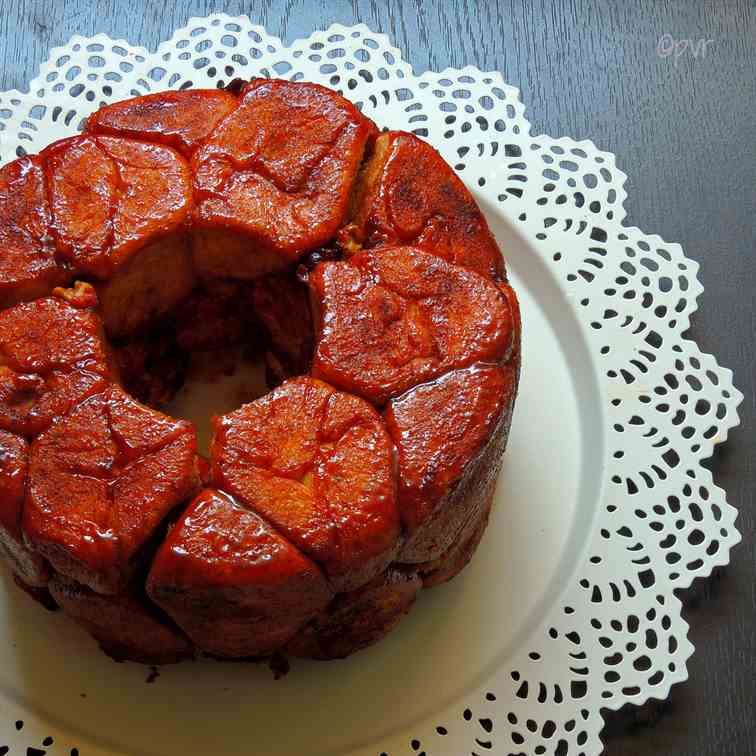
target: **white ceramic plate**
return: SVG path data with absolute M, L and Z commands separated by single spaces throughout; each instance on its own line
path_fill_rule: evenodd
M 471 565 L 453 583 L 423 593 L 410 615 L 381 643 L 342 662 L 294 662 L 289 676 L 275 681 L 266 666 L 205 661 L 164 667 L 151 685 L 144 666 L 112 663 L 73 622 L 33 605 L 5 576 L 0 588 L 0 744 L 41 747 L 50 754 L 243 754 L 371 754 L 600 753 L 600 709 L 667 695 L 671 683 L 684 679 L 691 648 L 673 591 L 725 561 L 738 536 L 732 511 L 700 462 L 737 421 L 738 394 L 728 373 L 681 336 L 702 289 L 680 247 L 623 226 L 624 177 L 611 156 L 586 143 L 532 136 L 516 91 L 495 74 L 470 69 L 415 75 L 386 38 L 365 28 L 336 26 L 286 47 L 247 20 L 217 15 L 192 21 L 154 54 L 105 37 L 77 38 L 53 52 L 27 94 L 0 94 L 0 105 L 10 114 L 0 138 L 3 162 L 67 134 L 101 102 L 168 87 L 217 85 L 237 76 L 282 74 L 340 88 L 380 124 L 417 131 L 441 150 L 476 193 L 505 254 L 523 313 L 523 369 L 520 391 L 491 524 Z

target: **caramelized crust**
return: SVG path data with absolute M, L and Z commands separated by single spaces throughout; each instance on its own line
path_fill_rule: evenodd
M 418 386 L 388 404 L 385 414 L 387 426 L 397 448 L 400 474 L 399 503 L 406 539 L 398 559 L 404 562 L 423 562 L 436 559 L 456 541 L 467 523 L 475 519 L 481 504 L 481 486 L 486 480 L 474 480 L 470 471 L 475 469 L 481 456 L 485 455 L 490 443 L 498 451 L 505 443 L 517 387 L 515 370 L 511 367 L 477 365 L 470 368 L 454 371 L 433 382 Z
M 53 245 L 49 236 L 50 212 L 46 194 L 43 161 L 37 156 L 19 158 L 0 169 L 0 306 L 4 307 L 48 294 L 54 286 L 62 285 L 72 278 L 72 271 L 56 261 Z
M 286 651 L 294 656 L 325 660 L 343 658 L 379 641 L 391 631 L 412 606 L 423 583 L 415 572 L 390 568 L 385 572 L 356 590 L 340 594 L 326 610 L 322 612 L 287 644 Z
M 509 359 L 516 368 L 517 377 L 519 381 L 520 364 L 521 360 L 521 345 L 522 325 L 520 308 L 518 299 L 515 292 L 509 284 L 501 281 L 497 286 L 507 303 L 512 320 L 512 349 Z
M 87 587 L 57 575 L 50 581 L 49 591 L 55 601 L 62 609 L 95 638 L 106 653 L 117 661 L 129 660 L 147 664 L 161 664 L 177 662 L 193 655 L 193 648 L 181 634 L 159 618 L 154 610 L 146 602 L 129 593 L 107 596 L 96 593 Z
M 409 133 L 394 131 L 381 134 L 376 140 L 372 155 L 360 174 L 351 209 L 351 222 L 340 234 L 342 244 L 349 252 L 361 246 L 368 248 L 386 246 L 411 245 L 434 253 L 452 263 L 470 268 L 485 276 L 498 280 L 505 279 L 504 261 L 483 214 L 469 191 L 453 170 L 430 144 Z
M 383 134 L 346 99 L 322 86 L 279 80 L 253 80 L 237 94 L 215 90 L 164 92 L 106 106 L 88 118 L 85 132 L 0 168 L 0 309 L 0 354 L 0 549 L 31 596 L 60 605 L 115 657 L 159 664 L 191 656 L 195 648 L 224 658 L 260 657 L 281 651 L 321 659 L 343 657 L 381 639 L 410 608 L 419 590 L 452 578 L 467 564 L 486 527 L 517 388 L 520 356 L 520 315 L 498 248 L 470 192 L 434 149 L 409 133 Z M 209 462 L 197 456 L 194 426 L 138 404 L 117 383 L 154 405 L 167 400 L 180 384 L 190 357 L 213 362 L 223 349 L 261 350 L 277 390 L 217 419 Z
M 3 533 L 17 540 L 21 540 L 20 519 L 21 506 L 23 501 L 28 463 L 28 443 L 25 439 L 5 431 L 0 431 L 0 527 Z
M 238 232 L 248 240 L 248 257 L 267 251 L 280 259 L 280 267 L 298 259 L 302 254 L 323 244 L 335 234 L 345 214 L 352 184 L 373 126 L 352 104 L 332 91 L 313 84 L 304 85 L 280 80 L 255 80 L 246 87 L 235 110 L 223 120 L 192 158 L 197 204 L 195 221 L 199 226 Z M 196 263 L 202 271 L 204 264 L 201 254 Z
M 112 271 L 110 256 L 113 234 L 111 219 L 118 189 L 118 174 L 116 166 L 92 138 L 73 137 L 53 144 L 40 154 L 45 163 L 47 184 L 52 213 L 51 229 L 60 254 L 83 271 L 92 272 L 103 278 L 109 276 Z
M 258 516 L 220 492 L 206 489 L 195 499 L 172 530 L 156 555 L 148 580 L 148 592 L 151 598 L 168 613 L 199 648 L 209 653 L 228 658 L 259 657 L 279 649 L 310 619 L 325 607 L 333 595 L 320 569 Z
M 191 179 L 187 163 L 178 153 L 167 147 L 113 137 L 80 136 L 62 140 L 48 147 L 40 156 L 44 161 L 52 216 L 51 230 L 58 252 L 78 271 L 104 280 L 99 289 L 105 321 L 110 335 L 120 336 L 133 331 L 149 319 L 168 310 L 189 294 L 194 284 L 194 275 L 190 265 L 188 242 L 184 228 L 192 206 Z M 160 283 L 154 281 L 155 268 L 163 269 Z
M 40 157 L 45 161 L 48 190 L 51 199 L 52 229 L 59 252 L 80 270 L 102 278 L 109 278 L 116 268 L 154 237 L 174 231 L 184 223 L 191 206 L 191 182 L 187 164 L 177 153 L 167 147 L 111 137 L 78 136 L 58 141 L 42 152 Z
M 48 567 L 42 558 L 27 548 L 23 540 L 21 528 L 21 515 L 26 483 L 28 464 L 28 443 L 25 439 L 5 431 L 0 431 L 0 555 L 6 559 L 22 582 L 32 588 L 45 586 L 49 576 Z
M 111 256 L 115 265 L 120 265 L 145 245 L 146 241 L 171 233 L 182 227 L 188 217 L 192 205 L 191 180 L 188 164 L 173 150 L 157 145 L 110 137 L 98 137 L 97 144 L 113 163 L 117 172 L 117 201 L 111 212 L 112 243 Z
M 336 591 L 349 590 L 363 584 L 383 570 L 395 555 L 399 533 L 399 518 L 395 502 L 395 480 L 392 444 L 379 415 L 366 403 L 311 378 L 292 379 L 264 397 L 216 420 L 212 447 L 213 481 L 270 521 L 287 538 L 323 568 Z
M 396 247 L 357 253 L 347 261 L 320 263 L 309 277 L 318 312 L 318 335 L 312 374 L 380 405 L 421 382 L 429 380 L 450 370 L 480 361 L 497 362 L 508 358 L 512 348 L 512 315 L 507 302 L 496 285 L 471 270 L 452 265 L 438 257 L 411 247 Z
M 31 449 L 29 483 L 22 523 L 27 540 L 36 551 L 44 555 L 58 572 L 105 594 L 117 594 L 127 583 L 137 566 L 140 548 L 147 544 L 158 526 L 177 505 L 195 492 L 199 484 L 196 456 L 196 440 L 193 426 L 185 421 L 176 421 L 137 403 L 117 387 L 113 387 L 86 400 L 56 422 L 33 442 Z
M 150 142 L 157 142 L 174 148 L 188 157 L 212 132 L 219 122 L 237 106 L 237 98 L 225 91 L 214 89 L 189 89 L 191 90 L 161 92 L 138 97 L 102 107 L 87 119 L 85 130 L 90 133 L 129 137 Z
M 91 311 L 75 307 L 58 298 L 52 297 L 18 305 L 0 312 L 0 427 L 23 435 L 32 436 L 45 429 L 53 419 L 65 413 L 73 404 L 106 386 L 109 371 L 100 318 Z

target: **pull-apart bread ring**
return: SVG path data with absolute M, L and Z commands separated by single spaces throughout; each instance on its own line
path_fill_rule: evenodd
M 381 130 L 340 94 L 314 84 L 258 79 L 221 90 L 170 90 L 104 106 L 88 118 L 83 132 L 0 168 L 0 553 L 29 594 L 70 614 L 114 659 L 168 663 L 202 652 L 225 659 L 264 658 L 278 653 L 324 659 L 343 657 L 378 641 L 409 611 L 421 589 L 450 580 L 468 563 L 486 528 L 514 408 L 520 369 L 520 315 L 500 251 L 472 194 L 433 148 L 412 134 Z M 212 420 L 212 439 L 204 457 L 193 422 L 168 415 L 168 403 L 197 364 L 233 372 L 231 353 L 264 361 L 269 394 L 254 393 Z

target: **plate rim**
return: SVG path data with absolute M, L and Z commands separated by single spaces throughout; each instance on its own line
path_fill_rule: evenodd
M 708 371 L 716 376 L 719 393 L 725 391 L 730 395 L 719 401 L 725 407 L 724 415 L 716 424 L 716 434 L 703 440 L 696 455 L 690 457 L 691 469 L 701 477 L 694 477 L 723 515 L 728 528 L 728 537 L 722 537 L 720 547 L 708 560 L 704 559 L 702 569 L 681 574 L 681 580 L 666 583 L 661 594 L 669 602 L 662 610 L 670 616 L 677 648 L 675 670 L 663 678 L 663 685 L 642 690 L 639 696 L 619 694 L 603 699 L 600 694 L 614 689 L 605 687 L 588 701 L 579 704 L 573 699 L 583 718 L 579 727 L 566 728 L 572 718 L 563 717 L 557 723 L 556 735 L 544 736 L 543 716 L 539 719 L 537 732 L 526 732 L 521 723 L 529 712 L 536 718 L 539 708 L 531 699 L 517 705 L 516 724 L 507 725 L 502 712 L 496 713 L 495 701 L 479 701 L 475 709 L 468 707 L 463 712 L 471 711 L 470 720 L 464 715 L 465 725 L 451 737 L 451 729 L 441 742 L 426 727 L 421 737 L 411 738 L 409 733 L 391 741 L 405 753 L 416 753 L 411 743 L 418 739 L 422 744 L 430 739 L 436 747 L 482 748 L 480 734 L 486 743 L 492 734 L 482 724 L 473 734 L 467 726 L 470 722 L 497 721 L 497 736 L 510 742 L 514 734 L 527 737 L 518 747 L 536 749 L 536 743 L 555 741 L 555 737 L 563 737 L 569 748 L 598 755 L 603 747 L 599 737 L 602 723 L 599 708 L 615 710 L 628 702 L 638 704 L 653 698 L 667 698 L 671 684 L 687 679 L 687 660 L 694 649 L 687 637 L 687 625 L 680 615 L 680 602 L 672 591 L 690 585 L 695 578 L 709 576 L 713 567 L 728 563 L 730 550 L 741 540 L 734 523 L 736 512 L 725 500 L 723 491 L 715 485 L 711 474 L 701 467 L 701 462 L 711 456 L 715 444 L 725 443 L 729 429 L 739 425 L 737 408 L 744 397 L 732 384 L 732 372 L 719 366 L 712 355 L 700 353 L 693 340 L 683 336 L 697 307 L 703 288 L 698 279 L 698 264 L 685 257 L 679 245 L 666 243 L 656 235 L 646 234 L 636 227 L 623 225 L 626 213 L 624 208 L 626 175 L 617 167 L 614 155 L 600 150 L 589 140 L 575 141 L 567 137 L 554 139 L 546 135 L 531 136 L 531 128 L 517 89 L 506 83 L 499 72 L 483 72 L 469 65 L 461 69 L 447 68 L 437 73 L 430 71 L 416 74 L 387 36 L 372 31 L 364 24 L 346 27 L 337 23 L 285 46 L 279 38 L 269 35 L 263 27 L 251 23 L 248 17 L 233 17 L 222 14 L 213 14 L 204 18 L 192 18 L 152 52 L 123 40 L 113 40 L 102 33 L 89 38 L 76 35 L 65 45 L 51 49 L 49 60 L 40 65 L 40 74 L 31 82 L 29 94 L 13 91 L 0 94 L 0 98 L 11 112 L 4 131 L 0 135 L 0 147 L 4 160 L 14 153 L 17 146 L 34 142 L 43 133 L 52 133 L 61 128 L 49 118 L 55 107 L 68 108 L 77 115 L 87 111 L 89 105 L 71 92 L 73 85 L 65 85 L 57 92 L 54 88 L 64 80 L 62 73 L 76 65 L 95 76 L 101 76 L 102 72 L 87 67 L 92 47 L 101 47 L 96 52 L 99 56 L 126 63 L 131 67 L 122 77 L 118 87 L 110 87 L 113 92 L 122 92 L 131 87 L 133 92 L 142 93 L 154 88 L 166 88 L 150 74 L 158 66 L 181 74 L 171 87 L 176 88 L 190 76 L 195 80 L 204 76 L 209 83 L 213 79 L 205 69 L 190 69 L 192 57 L 185 61 L 179 61 L 179 50 L 188 49 L 181 44 L 188 39 L 211 39 L 218 50 L 222 36 L 242 35 L 261 51 L 259 59 L 248 65 L 247 70 L 276 71 L 274 65 L 283 62 L 290 66 L 285 77 L 302 72 L 304 78 L 328 84 L 336 74 L 340 77 L 340 84 L 349 83 L 345 96 L 362 98 L 363 107 L 370 111 L 371 96 L 376 99 L 375 110 L 387 113 L 391 124 L 403 124 L 409 129 L 421 132 L 452 161 L 465 182 L 495 207 L 499 208 L 542 254 L 544 262 L 558 253 L 565 263 L 576 248 L 579 252 L 565 276 L 574 276 L 572 287 L 577 292 L 585 294 L 596 279 L 606 278 L 606 266 L 588 269 L 578 258 L 586 253 L 592 238 L 595 247 L 608 243 L 635 249 L 635 259 L 651 259 L 666 272 L 674 266 L 686 266 L 678 278 L 687 282 L 685 304 L 676 317 L 667 317 L 667 325 L 674 321 L 665 331 L 663 316 L 657 326 L 664 340 L 670 339 L 686 359 L 698 362 L 703 368 L 699 374 L 693 366 L 686 375 L 701 383 L 701 376 Z M 464 122 L 470 124 L 474 118 L 480 119 L 467 130 L 447 123 L 450 113 L 458 113 L 460 101 L 474 102 L 475 106 Z M 31 113 L 37 105 L 43 105 L 47 112 L 30 131 Z M 345 49 L 345 55 L 334 58 L 334 63 L 323 64 L 325 50 Z M 577 206 L 576 196 L 559 206 L 551 197 L 583 194 L 583 205 Z M 555 169 L 557 164 L 572 162 L 579 167 L 575 175 Z M 378 63 L 368 63 L 358 51 L 366 51 L 366 46 L 378 59 Z M 521 678 L 527 681 L 531 666 L 523 664 Z M 489 154 L 493 145 L 501 146 L 505 154 Z M 368 70 L 371 80 L 357 77 L 358 70 Z M 520 149 L 520 154 L 505 155 L 510 145 Z M 612 327 L 600 318 L 597 332 Z M 585 180 L 578 187 L 568 182 L 578 176 Z M 408 110 L 408 102 L 422 105 L 416 112 Z M 585 272 L 593 274 L 592 282 L 578 277 Z M 604 379 L 597 384 L 609 391 L 610 384 Z M 382 99 L 386 87 L 392 88 L 384 104 Z M 652 549 L 650 544 L 644 544 L 658 559 L 658 548 Z M 591 236 L 580 236 L 584 223 Z M 425 120 L 413 120 L 413 113 L 426 116 Z M 455 92 L 468 92 L 467 97 L 456 98 Z M 478 156 L 471 147 L 484 145 Z M 404 89 L 412 96 L 406 98 L 398 94 Z M 596 182 L 585 183 L 587 175 L 592 175 Z M 595 656 L 595 648 L 589 654 L 583 650 L 592 661 Z M 378 76 L 381 69 L 387 72 L 386 79 Z M 576 306 L 576 316 L 580 323 L 581 310 Z M 597 240 L 592 235 L 597 228 L 601 233 Z M 324 65 L 333 66 L 333 70 L 321 71 Z M 592 210 L 592 203 L 599 203 L 599 211 Z M 519 175 L 525 175 L 526 181 L 519 183 Z M 112 99 L 124 99 L 121 95 L 112 95 Z M 553 189 L 545 189 L 549 182 L 554 184 Z M 206 30 L 193 36 L 193 30 Z M 596 334 L 588 330 L 588 335 L 596 338 Z M 615 384 L 611 384 L 611 391 L 616 393 Z M 495 116 L 499 116 L 494 123 L 488 123 Z M 195 61 L 201 52 L 192 54 Z M 455 106 L 444 110 L 441 105 Z M 582 716 L 582 709 L 588 711 L 587 716 Z M 651 286 L 644 284 L 647 294 Z M 714 396 L 713 389 L 706 397 Z M 557 176 L 544 175 L 548 171 Z M 598 587 L 598 581 L 589 587 Z M 591 302 L 589 312 L 595 307 Z M 564 170 L 574 172 L 571 167 Z

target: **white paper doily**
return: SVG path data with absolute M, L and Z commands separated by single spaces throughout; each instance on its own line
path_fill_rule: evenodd
M 278 708 L 289 711 L 288 732 L 249 731 L 244 749 L 239 738 L 222 747 L 224 734 L 254 715 L 254 701 L 270 695 L 261 677 L 238 665 L 183 665 L 163 671 L 162 698 L 185 707 L 186 753 L 284 753 L 306 736 L 307 752 L 366 754 L 545 754 L 594 756 L 602 751 L 600 710 L 667 696 L 671 685 L 687 678 L 686 662 L 693 650 L 674 590 L 726 563 L 739 535 L 734 525 L 736 514 L 701 463 L 736 423 L 740 396 L 730 374 L 683 336 L 702 290 L 695 263 L 685 257 L 680 246 L 624 225 L 625 178 L 611 155 L 586 142 L 532 135 L 517 92 L 500 75 L 471 68 L 416 75 L 386 37 L 363 26 L 334 26 L 286 46 L 247 19 L 218 15 L 192 20 L 154 53 L 105 36 L 77 37 L 53 52 L 26 94 L 15 91 L 0 94 L 0 157 L 3 163 L 77 131 L 85 117 L 104 103 L 163 89 L 222 86 L 237 77 L 273 76 L 318 82 L 342 91 L 381 126 L 414 131 L 437 147 L 477 195 L 508 258 L 516 288 L 522 293 L 525 326 L 523 387 L 502 480 L 515 512 L 499 515 L 467 574 L 422 602 L 379 651 L 365 652 L 342 664 L 304 666 L 271 689 Z M 67 620 L 47 615 L 15 595 L 6 580 L 0 588 L 0 753 L 97 754 L 168 753 L 176 725 L 150 698 L 153 685 L 134 695 L 142 669 L 105 661 Z M 192 721 L 203 714 L 187 688 L 223 697 L 246 675 L 259 687 L 243 691 L 251 708 L 205 719 L 204 729 L 220 739 L 210 752 Z M 516 626 L 501 652 L 493 653 L 503 606 L 527 608 L 528 621 Z M 338 690 L 376 707 L 365 721 L 381 721 L 373 733 L 346 710 Z M 570 529 L 569 559 L 550 558 L 550 530 Z M 145 722 L 127 719 L 142 705 L 156 721 L 154 737 L 127 741 Z M 295 704 L 307 686 L 324 692 L 303 725 Z M 465 610 L 475 627 L 451 644 L 443 629 Z M 454 670 L 472 659 L 466 647 L 478 643 L 486 657 L 468 679 Z M 389 682 L 375 670 L 406 650 L 405 670 Z M 559 454 L 559 429 L 580 439 L 581 452 Z M 420 694 L 411 669 L 443 670 Z M 106 698 L 122 687 L 122 708 L 97 709 L 91 698 Z M 78 656 L 87 674 L 74 681 L 75 665 L 59 668 L 57 654 Z M 542 549 L 543 579 L 517 555 Z M 412 633 L 426 632 L 431 662 L 413 650 Z M 533 587 L 534 596 L 507 594 L 509 584 Z M 516 499 L 532 492 L 527 485 L 542 486 L 532 506 Z M 532 539 L 524 547 L 506 539 L 505 530 Z M 537 349 L 534 342 L 548 331 L 552 340 Z M 242 706 L 236 688 L 226 707 Z M 532 457 L 517 457 L 519 441 Z

